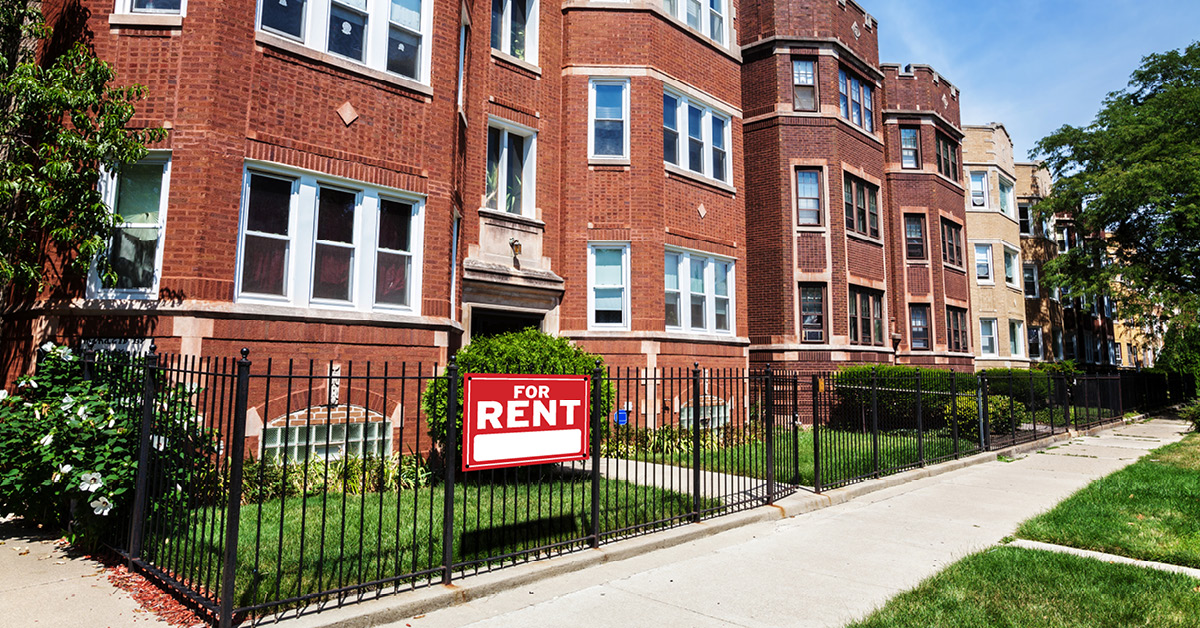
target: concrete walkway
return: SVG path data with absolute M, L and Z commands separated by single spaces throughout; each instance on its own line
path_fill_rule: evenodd
M 784 520 L 752 524 L 681 545 L 563 575 L 388 625 L 397 628 L 480 627 L 555 627 L 585 624 L 591 627 L 668 626 L 839 626 L 867 615 L 889 599 L 968 554 L 998 543 L 1024 520 L 1046 510 L 1091 481 L 1130 464 L 1149 450 L 1180 439 L 1188 426 L 1182 422 L 1159 419 L 1073 439 L 1042 452 L 1025 455 L 1012 462 L 990 462 L 880 490 L 845 503 Z M 322 614 L 296 620 L 297 624 L 317 623 Z
M 101 566 L 92 560 L 71 555 L 56 545 L 53 538 L 38 531 L 20 527 L 12 521 L 0 518 L 0 617 L 0 625 L 15 627 L 61 628 L 90 628 L 167 625 L 141 609 L 135 600 L 109 583 Z

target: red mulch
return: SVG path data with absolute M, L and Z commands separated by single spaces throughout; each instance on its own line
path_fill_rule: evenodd
M 150 613 L 174 627 L 183 628 L 198 626 L 207 626 L 206 622 L 189 607 L 139 573 L 129 570 L 124 560 L 109 554 L 94 554 L 89 557 L 104 565 L 108 581 L 118 588 L 129 593 L 145 611 Z

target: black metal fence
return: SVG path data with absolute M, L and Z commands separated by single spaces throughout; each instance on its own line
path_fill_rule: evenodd
M 130 358 L 120 370 L 88 375 L 110 377 L 130 390 L 124 400 L 142 416 L 136 496 L 130 514 L 129 538 L 117 544 L 134 565 L 193 602 L 212 622 L 223 626 L 270 614 L 347 602 L 437 583 L 538 558 L 574 551 L 771 502 L 812 481 L 802 438 L 800 388 L 795 377 L 733 369 L 597 369 L 592 375 L 591 458 L 585 461 L 463 473 L 459 468 L 460 375 L 454 365 L 281 362 L 166 356 Z
M 845 372 L 812 376 L 813 408 L 814 487 L 818 492 L 979 452 L 997 450 L 1054 436 L 1070 430 L 1082 430 L 1121 420 L 1128 413 L 1154 410 L 1196 398 L 1195 375 L 1134 372 L 1106 375 L 1067 375 L 1016 370 L 1001 375 L 926 371 L 882 374 L 874 370 L 855 369 Z

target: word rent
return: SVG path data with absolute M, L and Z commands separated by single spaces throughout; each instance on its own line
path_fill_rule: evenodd
M 503 403 L 496 401 L 479 401 L 476 413 L 478 429 L 511 429 L 548 426 L 557 426 L 560 409 L 564 420 L 564 425 L 570 426 L 576 424 L 576 410 L 581 406 L 581 399 L 550 399 L 550 386 L 513 386 L 513 399 Z

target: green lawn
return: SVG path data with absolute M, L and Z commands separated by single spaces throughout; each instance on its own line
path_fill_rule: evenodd
M 823 471 L 822 480 L 825 486 L 875 472 L 871 435 L 833 430 L 823 430 L 821 439 Z M 812 486 L 815 478 L 813 430 L 803 429 L 795 436 L 790 429 L 780 428 L 775 439 L 774 469 L 776 481 Z M 759 439 L 735 446 L 718 448 L 701 452 L 701 468 L 710 471 L 766 479 L 766 443 Z M 887 470 L 913 464 L 918 460 L 918 438 L 912 433 L 889 432 L 880 434 L 880 468 Z M 954 454 L 954 439 L 931 432 L 924 436 L 924 452 L 926 460 Z M 666 454 L 636 453 L 631 458 L 662 464 L 691 468 L 693 461 L 691 451 Z M 960 453 L 972 453 L 976 443 L 959 438 Z
M 896 628 L 903 627 L 990 628 L 998 626 L 1013 628 L 1122 628 L 1136 626 L 1160 628 L 1190 628 L 1196 626 L 1200 613 L 1200 580 L 1176 574 L 1060 554 L 1007 547 L 999 547 L 969 556 L 899 596 L 861 622 L 851 624 L 851 628 Z
M 1094 482 L 1048 512 L 1028 521 L 1019 528 L 1017 535 L 1029 539 L 1138 558 L 1200 568 L 1200 434 L 1192 434 L 1180 442 L 1157 449 L 1129 467 Z
M 338 588 L 342 586 L 438 567 L 442 561 L 443 485 L 414 490 L 346 496 L 336 493 L 268 501 L 260 504 L 243 505 L 239 532 L 236 606 L 240 607 Z M 589 529 L 590 481 L 586 476 L 532 484 L 514 483 L 499 486 L 460 484 L 455 487 L 455 562 L 466 562 L 547 544 L 569 541 L 586 535 Z M 611 530 L 687 514 L 692 510 L 692 496 L 613 480 L 601 480 L 601 530 Z M 213 510 L 196 510 L 187 532 L 161 539 L 152 546 L 159 551 L 150 558 L 156 564 L 201 576 L 197 588 L 204 588 L 207 573 L 209 590 L 218 589 L 221 527 L 205 520 L 214 516 Z M 172 547 L 192 546 L 192 554 L 202 558 L 185 564 L 170 551 Z M 715 500 L 703 500 L 704 509 L 719 506 Z

